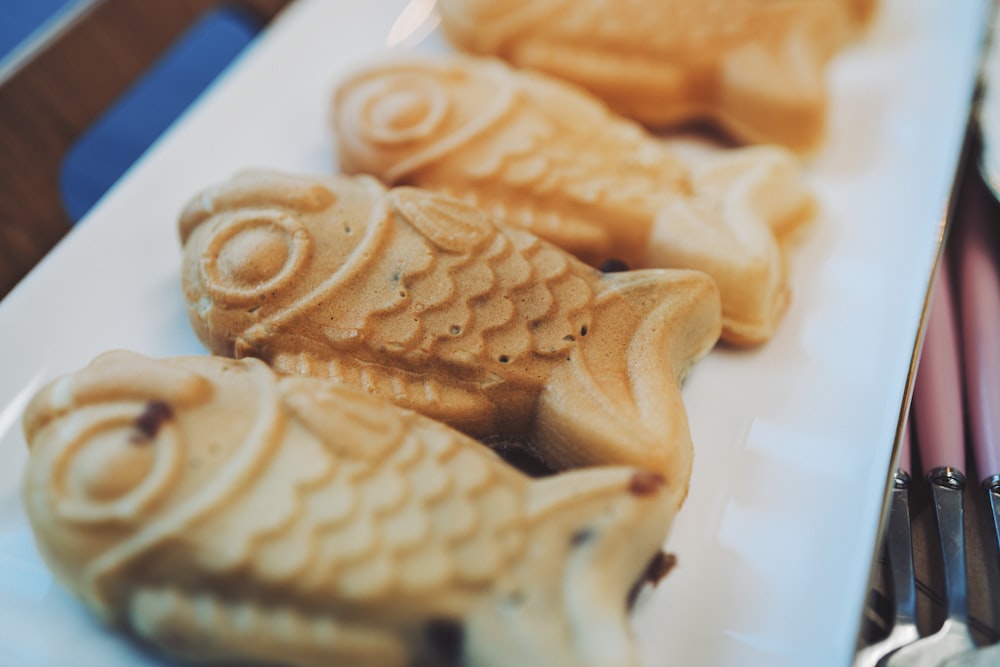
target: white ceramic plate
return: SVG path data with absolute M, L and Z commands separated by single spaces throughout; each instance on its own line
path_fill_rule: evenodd
M 821 215 L 792 258 L 793 305 L 774 340 L 758 350 L 715 350 L 694 369 L 683 390 L 697 447 L 690 495 L 667 546 L 680 558 L 678 568 L 635 610 L 635 626 L 646 665 L 842 666 L 851 662 L 906 381 L 964 134 L 987 0 L 886 0 L 866 38 L 839 56 L 830 69 L 832 120 L 828 142 L 806 165 L 822 203 Z M 19 498 L 26 448 L 20 429 L 20 413 L 33 391 L 52 377 L 79 368 L 108 348 L 127 348 L 155 356 L 205 352 L 188 327 L 179 285 L 178 210 L 190 195 L 248 165 L 325 173 L 336 168 L 326 122 L 328 98 L 337 79 L 383 51 L 406 0 L 298 0 L 0 306 L 0 666 L 145 665 L 161 662 L 99 627 L 50 577 L 35 550 Z M 449 47 L 427 19 L 412 33 L 396 26 L 406 48 L 441 52 Z

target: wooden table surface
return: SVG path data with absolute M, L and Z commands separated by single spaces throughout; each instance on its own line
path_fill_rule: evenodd
M 238 7 L 266 23 L 290 0 L 172 0 L 163 3 L 144 0 L 83 0 L 62 24 L 40 36 L 13 65 L 0 73 L 0 267 L 0 300 L 69 231 L 71 221 L 60 196 L 59 168 L 69 148 L 121 94 L 143 74 L 188 28 L 207 12 L 221 5 Z

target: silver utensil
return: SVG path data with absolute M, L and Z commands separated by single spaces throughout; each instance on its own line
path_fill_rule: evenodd
M 1000 258 L 995 256 L 1000 240 L 996 221 L 988 219 L 991 203 L 988 192 L 977 183 L 971 181 L 962 200 L 964 216 L 956 231 L 957 250 L 960 254 L 961 323 L 969 418 L 974 455 L 981 482 L 992 515 L 996 545 L 1000 550 L 1000 345 Z
M 1000 645 L 994 645 L 987 648 L 968 651 L 949 659 L 942 663 L 941 667 L 997 667 L 1000 663 Z
M 894 593 L 895 615 L 890 634 L 883 639 L 864 648 L 856 654 L 852 667 L 874 667 L 887 656 L 903 646 L 920 639 L 916 623 L 916 598 L 908 492 L 910 484 L 910 453 L 911 441 L 908 422 L 904 427 L 901 444 L 900 461 L 894 476 L 889 521 L 885 537 L 887 546 Z
M 1000 20 L 995 6 L 980 76 L 981 94 L 976 111 L 980 142 L 979 167 L 984 187 L 970 179 L 971 194 L 965 197 L 964 217 L 956 233 L 960 264 L 961 326 L 963 338 L 964 365 L 974 455 L 986 501 L 990 509 L 997 548 L 1000 552 L 1000 349 L 996 346 L 1000 337 L 1000 260 L 990 252 L 997 247 L 996 225 L 987 220 L 987 187 L 995 200 L 1000 201 Z M 947 660 L 942 667 L 994 667 L 1000 664 L 1000 643 L 988 647 L 964 652 Z
M 971 437 L 976 464 L 985 497 L 993 522 L 995 545 L 1000 556 L 1000 347 L 997 343 L 1000 339 L 1000 259 L 996 255 L 1000 238 L 996 222 L 988 219 L 991 195 L 983 184 L 970 179 L 962 198 L 963 216 L 955 230 L 955 246 L 960 262 L 959 272 L 960 318 L 963 341 L 963 356 Z M 1000 643 L 989 647 L 963 654 L 945 663 L 950 667 L 980 667 L 1000 665 Z M 993 590 L 990 595 L 1000 595 L 1000 591 Z
M 963 490 L 965 486 L 964 465 L 964 426 L 962 420 L 962 385 L 947 261 L 942 258 L 934 285 L 933 298 L 913 395 L 916 436 L 922 465 L 930 484 L 939 533 L 947 602 L 947 616 L 940 630 L 903 647 L 890 656 L 885 664 L 891 667 L 937 667 L 948 658 L 971 649 L 975 646 L 968 629 L 967 586 L 964 539 Z
M 981 72 L 981 95 L 976 112 L 980 139 L 979 168 L 984 187 L 975 182 L 965 200 L 965 214 L 957 232 L 958 252 L 961 258 L 960 285 L 964 364 L 973 449 L 982 487 L 992 520 L 996 547 L 1000 553 L 1000 349 L 996 344 L 1000 337 L 1000 259 L 994 255 L 998 241 L 995 222 L 987 220 L 988 194 L 1000 202 L 1000 20 L 995 9 Z M 943 667 L 993 667 L 1000 664 L 1000 643 L 988 647 L 967 652 L 948 660 Z

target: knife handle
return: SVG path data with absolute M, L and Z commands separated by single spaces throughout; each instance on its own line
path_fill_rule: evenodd
M 953 468 L 935 468 L 928 473 L 940 540 L 948 619 L 953 622 L 968 625 L 968 594 L 965 549 L 963 494 L 965 483 L 964 474 Z
M 997 216 L 997 206 L 979 178 L 971 177 L 963 190 L 962 207 L 963 215 L 957 222 L 955 232 L 959 264 L 959 287 L 964 366 L 972 443 L 979 479 L 985 480 L 1000 473 L 1000 271 L 999 263 L 1000 219 L 989 219 L 991 214 Z
M 939 468 L 965 469 L 961 371 L 947 260 L 943 255 L 934 282 L 926 333 L 915 383 L 913 399 L 916 436 L 923 471 L 929 471 Z

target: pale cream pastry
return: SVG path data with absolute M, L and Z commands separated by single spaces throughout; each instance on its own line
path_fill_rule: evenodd
M 554 469 L 603 464 L 628 464 L 665 476 L 678 503 L 686 490 L 691 467 L 691 440 L 679 383 L 687 369 L 716 343 L 722 325 L 717 288 L 704 273 L 686 270 L 651 270 L 603 274 L 523 229 L 502 226 L 463 201 L 409 187 L 388 189 L 372 177 L 316 177 L 257 171 L 245 172 L 194 197 L 179 220 L 184 247 L 182 281 L 193 330 L 214 354 L 263 359 L 279 372 L 326 377 L 352 385 L 445 422 L 478 438 L 501 436 L 529 443 L 539 457 Z
M 658 267 L 692 268 L 706 272 L 716 281 L 721 293 L 725 340 L 741 345 L 768 341 L 786 311 L 790 296 L 784 257 L 792 229 L 809 218 L 815 204 L 797 159 L 786 150 L 770 146 L 715 152 L 697 162 L 683 156 L 632 122 L 612 114 L 600 101 L 578 88 L 543 75 L 510 69 L 498 60 L 458 57 L 438 59 L 398 59 L 365 67 L 348 77 L 337 89 L 333 102 L 333 122 L 340 165 L 348 173 L 371 173 L 391 185 L 410 184 L 456 196 L 556 244 L 596 267 L 613 257 L 633 268 Z
M 586 87 L 617 111 L 654 127 L 671 127 L 696 120 L 712 120 L 739 140 L 750 142 L 777 142 L 796 148 L 811 148 L 823 138 L 827 103 L 826 66 L 869 19 L 876 1 L 872 0 L 616 0 L 441 0 L 437 4 L 445 33 L 459 47 L 474 54 L 499 56 L 518 66 L 541 70 Z
M 630 468 L 596 468 L 532 480 L 474 441 L 441 424 L 354 389 L 315 378 L 279 377 L 260 361 L 197 356 L 159 360 L 121 351 L 104 354 L 81 371 L 55 380 L 31 401 L 22 423 L 30 449 L 23 498 L 40 551 L 55 574 L 97 617 L 173 655 L 201 663 L 374 667 L 532 666 L 631 667 L 639 665 L 627 621 L 629 592 L 665 573 L 674 560 L 661 551 L 674 514 L 668 487 L 659 475 Z

